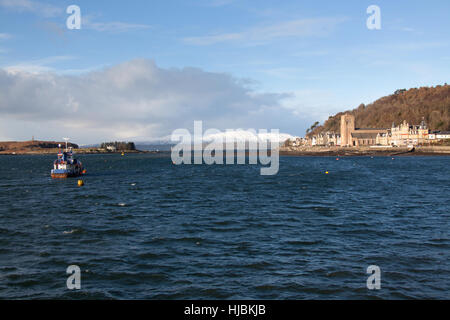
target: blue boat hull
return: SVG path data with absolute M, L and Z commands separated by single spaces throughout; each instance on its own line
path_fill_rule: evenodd
M 51 177 L 54 178 L 64 178 L 81 176 L 82 174 L 82 172 L 76 171 L 66 170 L 58 169 L 54 169 L 52 170 L 51 171 Z

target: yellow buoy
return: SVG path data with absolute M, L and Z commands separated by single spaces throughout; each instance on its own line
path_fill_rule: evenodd
M 325 174 L 329 174 L 328 170 L 327 172 L 326 170 Z
M 123 151 L 121 154 L 123 157 L 125 155 Z
M 79 187 L 84 186 L 84 181 L 82 180 L 78 180 L 78 185 Z

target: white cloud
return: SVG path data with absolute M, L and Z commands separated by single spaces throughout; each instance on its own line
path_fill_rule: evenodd
M 3 136 L 18 137 L 24 136 L 57 137 L 63 133 L 80 142 L 93 143 L 107 139 L 132 139 L 138 141 L 167 136 L 175 129 L 180 128 L 192 129 L 194 120 L 204 120 L 204 129 L 215 128 L 221 130 L 238 128 L 275 129 L 285 132 L 298 126 L 298 118 L 289 110 L 284 107 L 282 101 L 290 96 L 290 94 L 258 93 L 249 88 L 239 80 L 225 74 L 206 72 L 196 68 L 170 69 L 159 68 L 151 60 L 134 60 L 119 65 L 77 76 L 56 74 L 51 72 L 33 73 L 17 70 L 10 72 L 0 69 L 0 125 L 3 129 Z
M 38 74 L 51 71 L 54 70 L 50 67 L 42 65 L 21 63 L 22 64 L 13 65 L 6 67 L 5 70 L 10 74 L 15 74 L 23 72 L 26 72 L 32 74 Z
M 11 38 L 12 36 L 10 34 L 6 33 L 0 33 L 0 40 L 6 40 Z
M 195 45 L 209 45 L 224 42 L 236 42 L 238 41 L 248 43 L 265 43 L 275 39 L 294 37 L 300 37 L 323 36 L 330 34 L 335 28 L 339 24 L 347 20 L 344 18 L 317 18 L 313 19 L 301 19 L 289 21 L 267 26 L 254 27 L 240 32 L 230 33 L 226 33 L 204 36 L 189 37 L 184 38 L 184 42 Z
M 315 57 L 326 56 L 330 54 L 330 52 L 326 50 L 306 50 L 304 51 L 299 51 L 292 54 L 293 57 Z
M 207 0 L 203 3 L 205 6 L 212 7 L 220 7 L 229 5 L 237 1 L 235 0 Z
M 83 20 L 83 28 L 90 29 L 97 31 L 104 32 L 122 32 L 139 30 L 143 30 L 151 28 L 151 25 L 141 24 L 137 24 L 121 22 L 115 21 L 117 22 L 92 22 L 87 20 Z
M 0 0 L 0 6 L 16 11 L 21 12 L 30 12 L 47 17 L 54 17 L 59 15 L 63 13 L 62 8 L 36 1 L 28 0 Z
M 295 80 L 299 78 L 300 76 L 304 74 L 304 70 L 300 68 L 290 67 L 279 67 L 275 68 L 261 69 L 262 70 L 258 71 L 269 76 L 273 78 L 283 79 L 290 80 Z
M 36 74 L 46 72 L 55 71 L 52 65 L 56 63 L 74 59 L 74 57 L 70 56 L 53 56 L 45 58 L 28 61 L 21 62 L 17 64 L 2 67 L 8 72 L 12 74 L 24 72 Z
M 65 11 L 63 7 L 59 7 L 32 0 L 0 0 L 0 6 L 18 12 L 28 12 L 48 18 L 58 16 L 65 17 Z M 93 15 L 84 15 L 82 11 L 82 28 L 90 29 L 102 32 L 122 32 L 139 30 L 152 28 L 151 26 L 144 24 L 130 23 L 118 21 L 106 22 L 93 21 Z M 0 39 L 2 39 L 1 34 L 0 35 Z
M 152 26 L 145 24 L 136 23 L 132 23 L 117 21 L 98 21 L 101 15 L 97 14 L 87 14 L 82 16 L 82 29 L 88 29 L 100 32 L 110 32 L 115 33 L 131 31 L 144 30 L 152 28 Z
M 413 28 L 408 27 L 405 27 L 401 28 L 402 31 L 407 32 L 412 32 L 417 31 Z

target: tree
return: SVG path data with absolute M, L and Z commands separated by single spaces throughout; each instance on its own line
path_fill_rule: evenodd
M 113 147 L 118 151 L 123 151 L 136 150 L 136 148 L 134 142 L 120 142 L 114 141 L 116 142 L 105 142 L 101 143 L 100 148 L 105 149 L 106 149 L 109 147 Z
M 320 124 L 319 121 L 317 121 L 310 127 L 310 131 L 312 131 Z

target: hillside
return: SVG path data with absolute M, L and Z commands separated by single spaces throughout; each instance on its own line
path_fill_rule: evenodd
M 26 141 L 20 142 L 14 141 L 0 142 L 0 152 L 5 152 L 12 153 L 14 152 L 19 153 L 28 152 L 39 151 L 47 149 L 53 149 L 58 148 L 58 143 L 65 147 L 65 142 L 45 141 L 40 141 L 34 140 L 32 141 Z M 72 143 L 68 143 L 68 146 L 78 150 L 78 145 Z
M 398 90 L 393 94 L 379 99 L 371 104 L 366 106 L 362 104 L 357 108 L 350 111 L 342 112 L 330 117 L 323 125 L 317 126 L 307 135 L 313 135 L 325 131 L 340 132 L 340 116 L 346 113 L 352 113 L 355 117 L 356 123 L 356 127 L 363 128 L 390 128 L 393 122 L 398 124 L 405 120 L 411 124 L 419 124 L 424 118 L 430 130 L 437 130 L 446 131 L 450 130 L 450 86 L 446 84 L 442 86 L 414 88 L 407 90 Z

